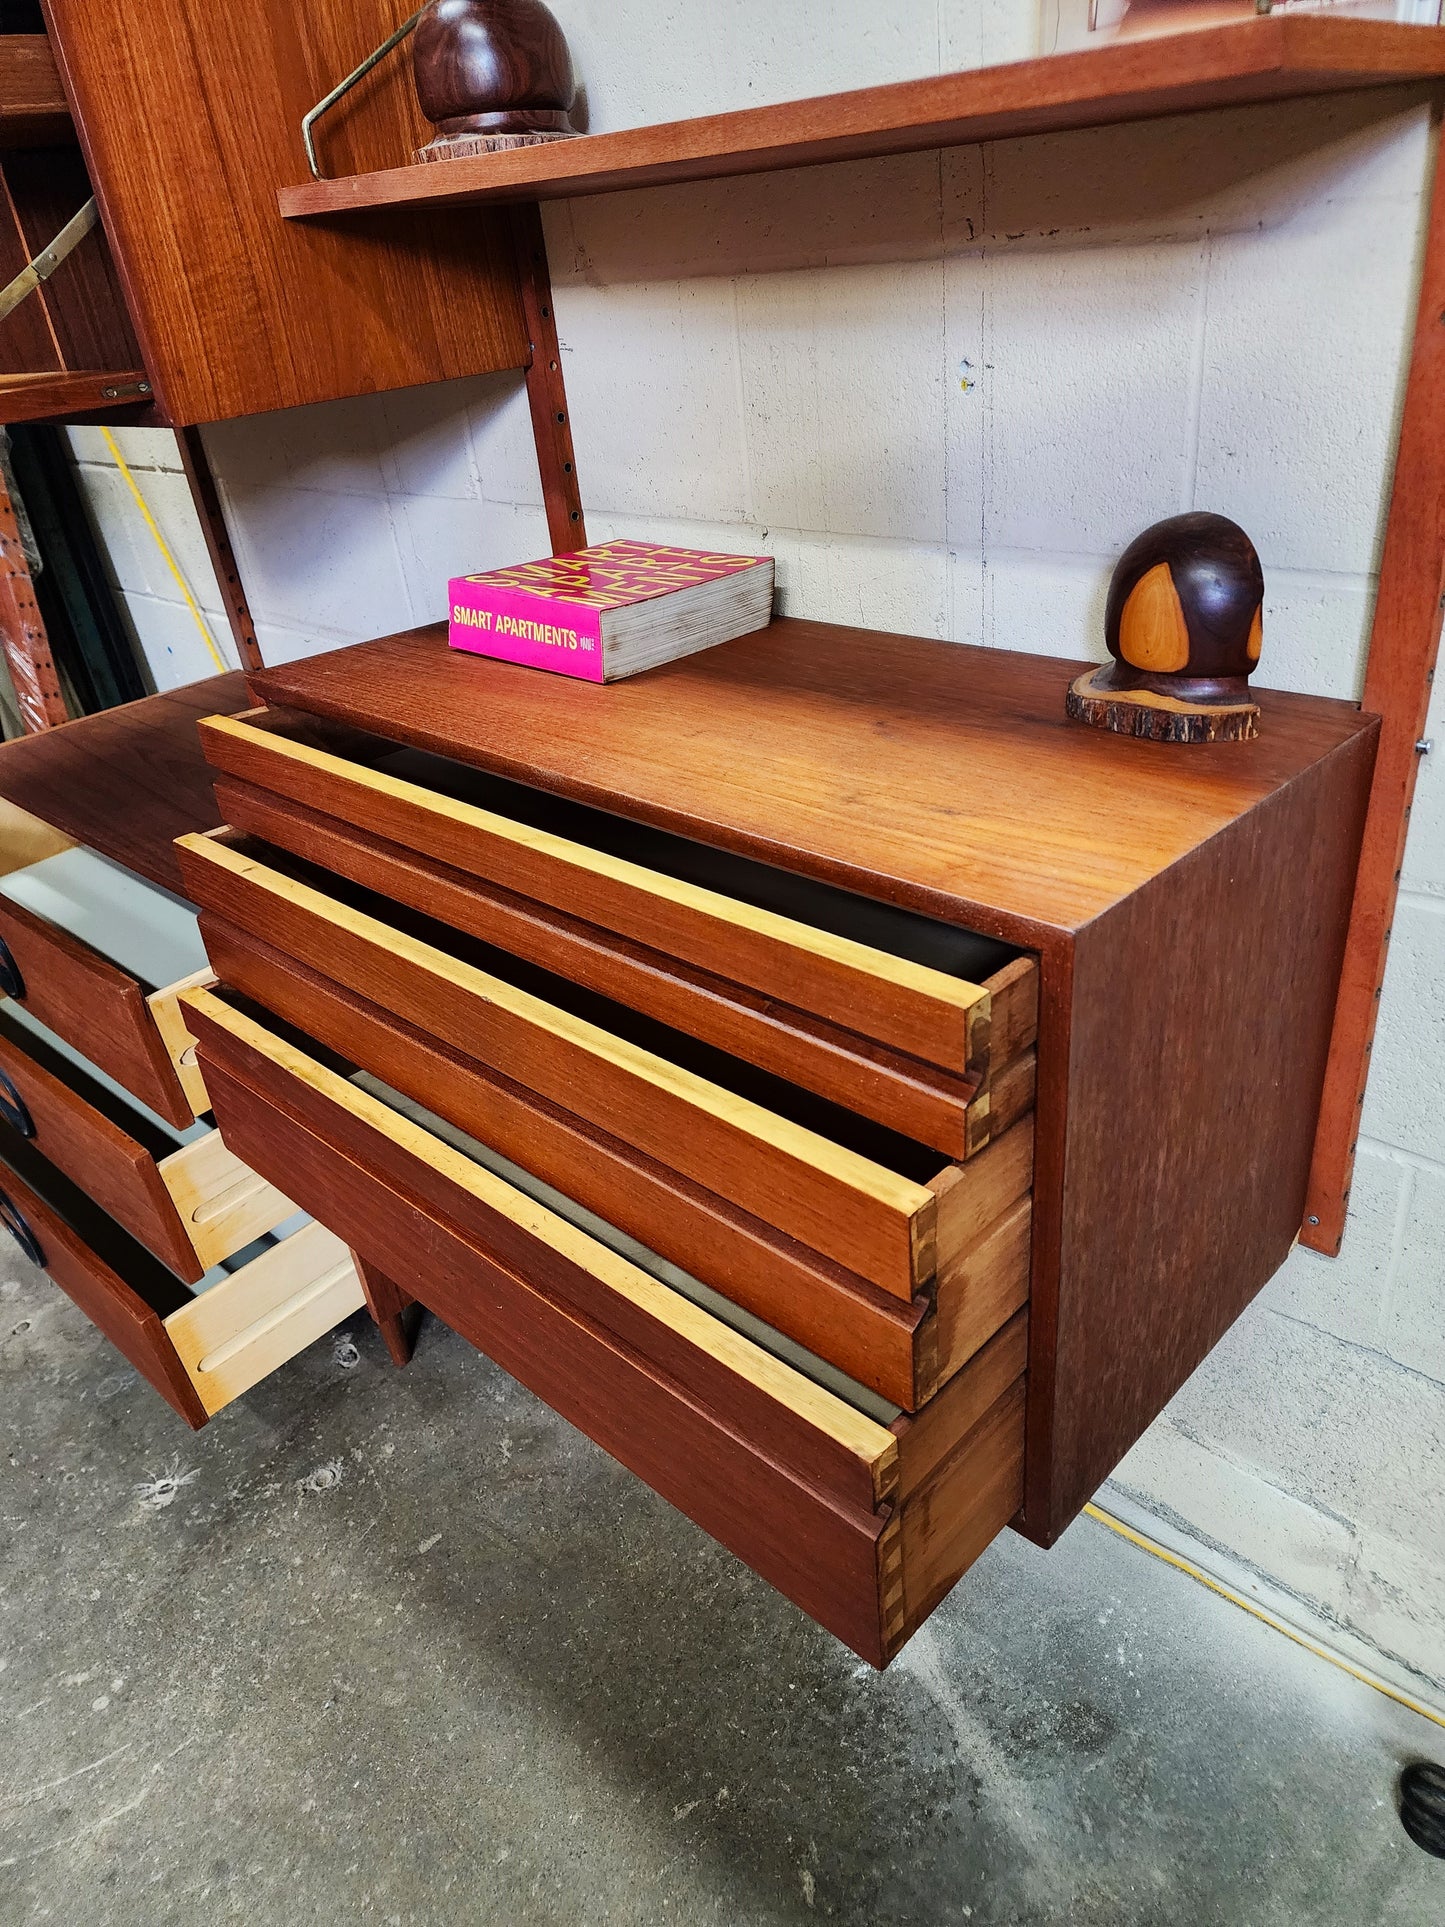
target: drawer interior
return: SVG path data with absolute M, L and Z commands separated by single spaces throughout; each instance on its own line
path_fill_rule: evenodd
M 204 1138 L 212 1127 L 198 1120 L 181 1127 L 160 1116 L 59 1034 L 39 1021 L 24 1005 L 12 999 L 0 1000 L 0 1028 L 14 1036 L 35 1060 L 58 1077 L 94 1108 L 142 1144 L 159 1161 L 180 1147 Z
M 486 772 L 455 760 L 311 717 L 272 712 L 245 718 L 252 726 L 297 739 L 370 769 L 578 845 L 970 983 L 981 983 L 1021 953 L 1001 941 L 858 895 L 740 855 Z

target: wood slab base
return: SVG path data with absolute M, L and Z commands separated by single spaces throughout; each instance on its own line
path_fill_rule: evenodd
M 1210 706 L 1195 704 L 1153 690 L 1115 688 L 1110 681 L 1112 664 L 1098 666 L 1075 679 L 1066 696 L 1066 712 L 1071 719 L 1102 729 L 1155 741 L 1190 743 L 1251 740 L 1258 735 L 1259 707 L 1251 702 Z
M 414 161 L 422 163 L 451 160 L 460 157 L 509 151 L 577 138 L 573 132 L 530 130 L 510 133 L 474 133 L 452 136 L 440 136 L 414 153 Z

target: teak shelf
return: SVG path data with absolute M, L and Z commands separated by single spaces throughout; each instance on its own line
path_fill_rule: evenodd
M 1264 101 L 1275 101 L 1445 76 L 1445 28 L 1404 27 L 1391 23 L 1290 16 L 1264 18 L 1162 38 L 1115 42 L 1097 49 L 557 142 L 510 152 L 410 165 L 281 188 L 280 211 L 290 220 L 406 205 L 434 207 L 560 198 L 1018 137 Z
M 0 34 L 0 149 L 58 145 L 75 139 L 72 119 L 47 35 L 42 34 Z

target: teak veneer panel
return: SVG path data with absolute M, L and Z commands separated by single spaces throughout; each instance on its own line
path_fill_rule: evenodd
M 281 212 L 292 219 L 396 206 L 452 206 L 491 201 L 537 200 L 800 166 L 1135 120 L 1168 114 L 1372 86 L 1445 74 L 1445 29 L 1281 15 L 1165 37 L 1117 41 L 1100 48 L 565 141 L 511 152 L 456 158 L 423 166 L 400 166 L 406 155 L 394 149 L 384 171 L 282 188 Z
M 215 826 L 220 820 L 197 731 L 199 717 L 246 706 L 246 685 L 241 672 L 232 672 L 118 707 L 4 744 L 0 757 L 0 796 L 77 841 L 176 894 L 184 893 L 173 841 L 184 833 Z
M 46 0 L 50 29 L 96 192 L 159 402 L 171 423 L 194 423 L 525 365 L 530 357 L 511 239 L 501 217 L 458 224 L 427 214 L 380 215 L 342 232 L 291 227 L 275 218 L 275 191 L 306 165 L 299 131 L 302 115 L 396 26 L 392 0 L 238 0 L 198 9 L 187 0 Z M 329 164 L 343 169 L 404 156 L 427 135 L 401 66 L 366 83 L 321 130 Z

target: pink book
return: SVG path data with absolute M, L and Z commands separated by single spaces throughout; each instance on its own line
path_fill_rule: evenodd
M 766 626 L 771 617 L 775 562 L 769 557 L 729 555 L 620 540 L 531 563 L 452 579 L 449 584 L 449 643 L 453 648 L 596 682 L 614 681 Z

